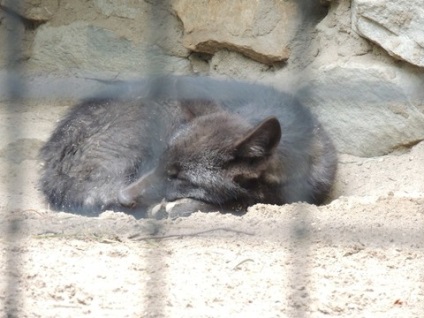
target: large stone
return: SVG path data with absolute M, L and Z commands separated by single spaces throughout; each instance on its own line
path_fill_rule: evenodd
M 78 73 L 79 71 L 90 72 L 102 72 L 129 73 L 143 75 L 154 73 L 164 73 L 169 72 L 183 74 L 190 72 L 190 62 L 186 59 L 168 55 L 160 47 L 143 43 L 135 43 L 124 37 L 119 36 L 112 31 L 83 22 L 75 22 L 68 25 L 56 27 L 45 25 L 38 28 L 34 41 L 31 66 L 47 71 L 70 72 Z
M 289 44 L 294 37 L 302 21 L 302 15 L 295 1 L 264 0 L 252 1 L 234 0 L 230 1 L 210 0 L 174 0 L 172 3 L 176 13 L 183 23 L 184 27 L 184 45 L 189 49 L 194 51 L 212 54 L 223 49 L 227 49 L 238 52 L 255 60 L 267 64 L 288 59 L 290 53 Z
M 151 1 L 125 0 L 121 1 L 109 0 L 94 0 L 95 10 L 101 13 L 101 23 L 95 22 L 97 25 L 113 31 L 122 36 L 123 36 L 136 43 L 150 43 L 151 46 L 158 46 L 170 55 L 181 57 L 188 57 L 189 51 L 182 45 L 182 29 L 180 20 L 174 15 L 170 4 L 166 1 Z M 87 22 L 92 23 L 92 20 L 86 20 Z M 105 21 L 103 16 L 108 17 Z
M 415 143 L 424 139 L 424 107 L 423 80 L 399 68 L 364 58 L 343 64 L 335 62 L 331 65 L 323 66 L 317 70 L 309 72 L 302 81 L 303 85 L 298 92 L 300 99 L 316 113 L 334 140 L 338 151 L 352 155 L 368 157 L 386 154 L 392 151 Z
M 94 0 L 95 5 L 101 12 L 103 14 L 107 16 L 113 16 L 130 19 L 134 19 L 141 13 L 144 7 L 137 2 L 125 0 L 124 1 L 102 0 Z
M 19 14 L 30 20 L 43 22 L 47 21 L 51 19 L 58 9 L 59 5 L 59 0 L 32 0 L 20 1 L 20 6 L 18 9 L 18 3 L 14 3 L 10 0 L 1 0 L 0 5 L 5 7 L 14 11 L 19 11 Z
M 263 64 L 252 60 L 243 56 L 236 52 L 232 52 L 227 50 L 223 50 L 215 53 L 209 63 L 209 74 L 213 76 L 239 79 L 255 81 L 261 80 L 267 73 L 269 66 Z
M 417 66 L 424 67 L 424 4 L 423 0 L 398 0 L 394 1 L 378 0 L 353 0 L 352 18 L 353 28 L 360 34 L 366 38 L 378 44 L 387 51 L 390 55 L 408 62 Z

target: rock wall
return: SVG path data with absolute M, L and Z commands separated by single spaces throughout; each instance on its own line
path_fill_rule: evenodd
M 402 0 L 389 2 L 382 0 L 301 0 L 267 0 L 251 1 L 197 0 L 124 1 L 98 0 L 88 1 L 30 0 L 17 7 L 18 1 L 0 0 L 0 39 L 2 48 L 0 54 L 0 99 L 5 100 L 5 70 L 11 68 L 10 47 L 15 33 L 21 33 L 22 53 L 13 55 L 25 74 L 29 97 L 49 96 L 78 98 L 111 81 L 135 78 L 153 73 L 196 74 L 243 79 L 267 83 L 294 93 L 318 115 L 333 138 L 340 152 L 362 156 L 375 156 L 413 145 L 424 138 L 424 8 L 421 0 Z M 20 16 L 18 29 L 10 24 L 10 16 Z

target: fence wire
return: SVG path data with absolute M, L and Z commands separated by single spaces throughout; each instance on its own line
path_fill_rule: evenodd
M 7 61 L 6 89 L 8 102 L 7 107 L 9 112 L 17 112 L 21 106 L 21 101 L 25 94 L 25 87 L 22 64 L 23 44 L 24 31 L 22 18 L 19 14 L 21 11 L 22 1 L 18 0 L 8 0 L 2 2 L 5 8 L 9 8 L 4 16 L 4 22 L 8 29 L 3 48 Z M 21 289 L 19 281 L 22 275 L 22 268 L 19 267 L 21 254 L 19 250 L 21 244 L 19 234 L 19 211 L 14 210 L 7 208 L 5 212 L 10 214 L 7 218 L 9 221 L 6 234 L 6 240 L 8 245 L 6 253 L 7 257 L 6 264 L 7 281 L 6 288 L 6 317 L 15 317 L 21 303 Z M 21 175 L 17 175 L 13 180 L 9 180 L 8 187 L 8 197 L 11 200 L 22 200 L 13 195 L 19 192 L 22 187 L 23 181 Z M 11 141 L 16 131 L 20 131 L 23 127 L 22 121 L 13 122 L 7 120 L 6 125 L 7 139 Z M 14 201 L 12 206 L 19 207 L 21 202 Z
M 4 10 L 4 22 L 8 27 L 7 37 L 1 49 L 6 53 L 8 64 L 5 90 L 7 94 L 7 107 L 9 112 L 18 112 L 26 95 L 25 70 L 22 62 L 23 52 L 23 43 L 25 28 L 24 18 L 19 14 L 24 2 L 20 0 L 4 0 L 0 9 Z M 7 217 L 9 221 L 6 234 L 7 248 L 7 267 L 6 271 L 7 289 L 6 295 L 7 317 L 15 317 L 19 310 L 19 306 L 23 303 L 19 281 L 22 276 L 22 269 L 15 265 L 21 263 L 19 259 L 23 256 L 19 249 L 22 243 L 19 236 L 20 228 L 18 210 L 6 208 Z M 299 212 L 299 218 L 291 224 L 293 243 L 292 256 L 294 261 L 289 272 L 291 284 L 296 285 L 303 281 L 311 274 L 310 263 L 308 259 L 312 245 L 310 238 L 310 230 L 308 226 L 310 217 L 309 212 L 305 210 Z M 168 23 L 164 21 L 159 21 L 163 16 L 160 12 L 159 6 L 153 8 L 150 24 L 152 41 L 157 38 L 155 31 L 160 29 L 166 32 L 166 28 L 158 28 L 157 23 Z M 22 190 L 24 180 L 19 173 L 16 178 L 10 180 L 8 188 L 8 197 L 14 200 L 21 197 L 14 195 Z M 12 140 L 17 133 L 25 128 L 22 121 L 6 121 L 7 139 Z M 149 270 L 151 280 L 159 282 L 155 286 L 166 286 L 165 281 L 168 273 L 159 271 Z M 160 258 L 160 252 L 158 255 L 146 254 L 148 267 L 153 270 L 158 267 L 160 263 L 165 264 L 165 259 Z M 158 311 L 158 305 L 157 300 L 151 299 L 151 303 L 146 303 L 146 311 L 153 313 L 160 318 L 166 315 L 164 311 Z M 307 317 L 308 308 L 303 307 L 296 307 L 289 317 Z M 165 308 L 166 300 L 169 296 L 169 291 L 164 288 L 161 292 L 161 309 Z M 307 0 L 298 2 L 305 11 L 314 8 Z M 150 72 L 156 74 L 161 73 L 161 67 L 152 63 Z M 70 92 L 55 92 L 46 88 L 45 92 L 66 96 Z M 163 248 L 162 244 L 166 244 L 166 241 L 157 241 L 158 248 Z M 284 297 L 293 299 L 296 295 L 281 295 Z M 13 202 L 13 207 L 19 207 L 20 202 Z M 162 0 L 161 5 L 170 3 L 166 0 Z M 308 50 L 307 46 L 301 50 Z

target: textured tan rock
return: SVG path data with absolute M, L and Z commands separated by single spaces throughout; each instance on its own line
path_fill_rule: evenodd
M 20 9 L 17 7 L 18 3 L 11 3 L 11 1 L 2 0 L 0 2 L 1 6 L 3 6 L 14 11 L 19 11 L 21 15 L 28 19 L 36 21 L 47 21 L 51 19 L 58 9 L 59 5 L 59 0 L 31 0 L 21 1 Z
M 164 72 L 170 72 L 180 74 L 189 73 L 189 61 L 175 56 L 167 55 L 165 51 L 158 46 L 152 46 L 147 41 L 139 44 L 133 42 L 126 38 L 119 36 L 114 31 L 92 25 L 86 22 L 77 21 L 73 23 L 56 27 L 46 24 L 39 27 L 34 40 L 30 62 L 33 67 L 40 67 L 51 72 L 69 72 L 70 69 L 74 72 L 107 72 L 148 74 Z
M 424 4 L 423 0 L 398 0 L 394 1 L 376 0 L 355 0 L 352 13 L 353 27 L 359 34 L 383 47 L 390 55 L 408 62 L 417 66 L 424 67 Z
M 194 51 L 212 54 L 221 49 L 227 49 L 238 52 L 253 59 L 267 64 L 288 59 L 290 52 L 289 45 L 296 33 L 301 22 L 301 15 L 295 2 L 290 1 L 266 0 L 252 1 L 234 0 L 230 1 L 216 0 L 201 0 L 197 1 L 185 0 L 173 0 L 173 7 L 184 26 L 184 45 L 189 49 Z
M 364 57 L 354 61 L 342 63 L 338 61 L 311 71 L 300 81 L 301 85 L 297 95 L 301 101 L 312 109 L 331 136 L 339 152 L 364 157 L 371 157 L 386 154 L 424 139 L 424 114 L 422 106 L 423 97 L 422 88 L 422 79 L 418 76 L 414 76 L 406 70 L 380 62 L 370 58 Z

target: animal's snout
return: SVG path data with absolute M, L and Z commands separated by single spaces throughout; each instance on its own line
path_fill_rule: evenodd
M 118 196 L 118 200 L 120 204 L 126 207 L 133 208 L 139 205 L 147 206 L 161 201 L 163 197 L 163 185 L 159 176 L 153 170 L 144 175 L 135 182 L 120 190 Z
M 118 200 L 120 204 L 126 207 L 133 207 L 136 205 L 136 201 L 132 195 L 125 189 L 124 189 L 120 191 L 118 195 Z

